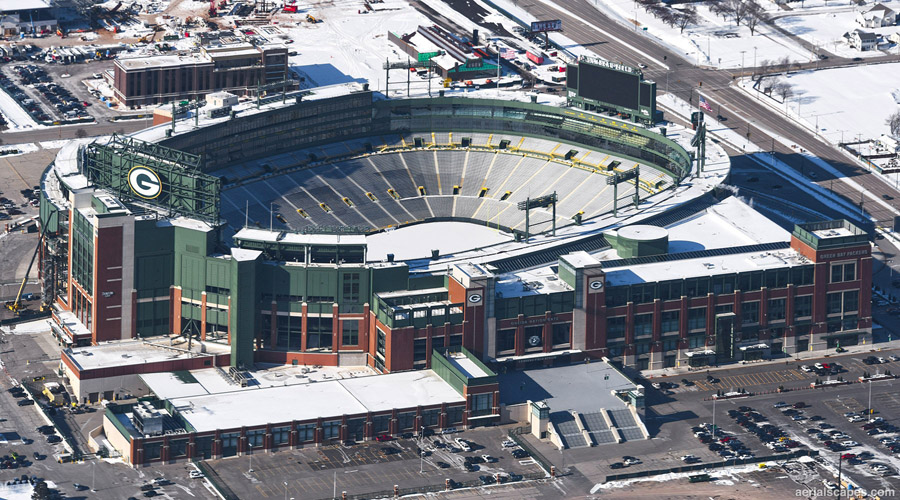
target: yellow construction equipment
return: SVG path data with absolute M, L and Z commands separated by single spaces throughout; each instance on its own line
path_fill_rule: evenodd
M 33 253 L 25 274 L 21 283 L 15 299 L 6 303 L 7 308 L 17 314 L 22 309 L 22 305 L 21 301 L 27 280 L 41 246 L 46 231 L 47 225 L 44 225 L 40 234 L 38 242 Z

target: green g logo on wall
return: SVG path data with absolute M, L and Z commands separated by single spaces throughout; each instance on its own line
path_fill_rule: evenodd
M 160 195 L 162 188 L 161 180 L 157 174 L 149 168 L 144 166 L 135 166 L 129 171 L 128 178 L 128 184 L 132 191 L 138 196 L 145 199 L 154 199 Z

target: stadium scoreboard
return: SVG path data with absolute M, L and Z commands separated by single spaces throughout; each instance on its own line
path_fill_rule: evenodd
M 640 70 L 626 65 L 593 58 L 581 57 L 577 63 L 568 65 L 566 70 L 567 100 L 569 105 L 592 111 L 612 111 L 627 115 L 634 120 L 651 123 L 655 121 L 656 111 L 656 82 L 644 80 Z

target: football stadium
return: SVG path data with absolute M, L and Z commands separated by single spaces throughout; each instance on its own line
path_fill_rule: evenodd
M 378 386 L 430 384 L 422 401 L 381 399 L 308 415 L 314 424 L 307 440 L 288 435 L 266 447 L 347 438 L 339 427 L 323 431 L 322 416 L 363 414 L 359 438 L 405 429 L 394 421 L 363 431 L 373 412 L 410 412 L 422 420 L 431 404 L 437 413 L 426 419 L 430 427 L 486 425 L 500 420 L 497 373 L 601 359 L 640 370 L 757 359 L 870 341 L 871 254 L 866 233 L 845 220 L 817 221 L 783 229 L 717 186 L 728 177 L 729 159 L 718 146 L 699 147 L 692 129 L 678 126 L 647 128 L 612 114 L 523 100 L 462 97 L 388 99 L 362 85 L 340 85 L 268 97 L 222 110 L 175 110 L 171 119 L 136 134 L 72 143 L 63 148 L 42 179 L 40 275 L 55 337 L 63 346 L 62 367 L 81 401 L 111 400 L 148 390 L 167 402 L 156 406 L 181 417 L 180 426 L 199 433 L 217 428 L 210 414 L 201 426 L 193 402 L 179 409 L 178 400 L 220 397 L 191 389 L 166 395 L 160 373 L 215 367 L 243 387 L 250 370 L 261 364 L 343 371 L 355 367 L 383 375 Z M 134 444 L 141 433 L 117 420 L 115 409 L 103 424 L 111 441 L 114 427 L 132 442 L 121 445 L 135 465 L 168 458 Z M 336 391 L 366 391 L 350 382 L 332 381 Z M 202 456 L 222 456 L 221 444 L 208 444 Z M 631 387 L 632 403 L 640 407 L 640 391 Z M 406 379 L 421 372 L 424 382 Z

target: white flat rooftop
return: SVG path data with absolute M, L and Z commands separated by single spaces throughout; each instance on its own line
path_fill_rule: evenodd
M 366 236 L 355 234 L 306 234 L 250 228 L 243 228 L 234 235 L 234 239 L 242 239 L 255 241 L 288 243 L 293 244 L 341 245 L 366 245 Z
M 228 429 L 272 423 L 309 420 L 321 417 L 338 418 L 343 415 L 355 415 L 401 408 L 435 405 L 442 403 L 461 403 L 465 401 L 450 385 L 429 369 L 348 379 L 244 390 L 223 393 L 175 398 L 169 401 L 197 432 Z
M 196 396 L 247 390 L 256 390 L 267 387 L 278 387 L 290 385 L 297 385 L 375 375 L 378 373 L 367 366 L 341 367 L 323 367 L 317 368 L 287 365 L 275 365 L 267 368 L 246 371 L 252 376 L 252 386 L 243 387 L 230 383 L 215 369 L 202 369 L 185 372 L 163 372 L 140 375 L 152 392 L 162 399 L 170 399 L 189 396 Z
M 21 10 L 50 8 L 49 1 L 45 0 L 0 0 L 0 12 Z
M 838 228 L 833 228 L 814 231 L 813 230 L 813 234 L 821 238 L 843 237 L 848 236 L 854 236 L 854 233 L 848 229 L 844 227 L 836 227 Z
M 169 55 L 163 55 L 161 56 L 139 57 L 120 59 L 118 61 L 123 68 L 131 70 L 139 69 L 163 67 L 178 66 L 186 64 L 190 64 L 211 63 L 210 59 L 206 57 L 198 55 L 179 56 Z
M 163 344 L 147 342 L 142 340 L 128 340 L 117 342 L 113 342 L 90 346 L 67 349 L 68 356 L 78 366 L 79 370 L 85 370 L 142 364 L 210 355 L 228 352 L 230 347 L 205 342 L 206 354 L 200 353 L 200 342 L 194 342 L 191 351 L 186 350 L 187 343 L 170 346 Z
M 626 285 L 696 277 L 700 277 L 802 265 L 812 263 L 794 250 L 786 249 L 773 251 L 742 253 L 730 255 L 716 256 L 633 265 L 610 269 L 606 273 L 607 283 L 612 286 Z
M 452 365 L 470 378 L 488 377 L 490 375 L 486 372 L 472 360 L 463 353 L 450 353 L 447 358 L 447 359 Z

